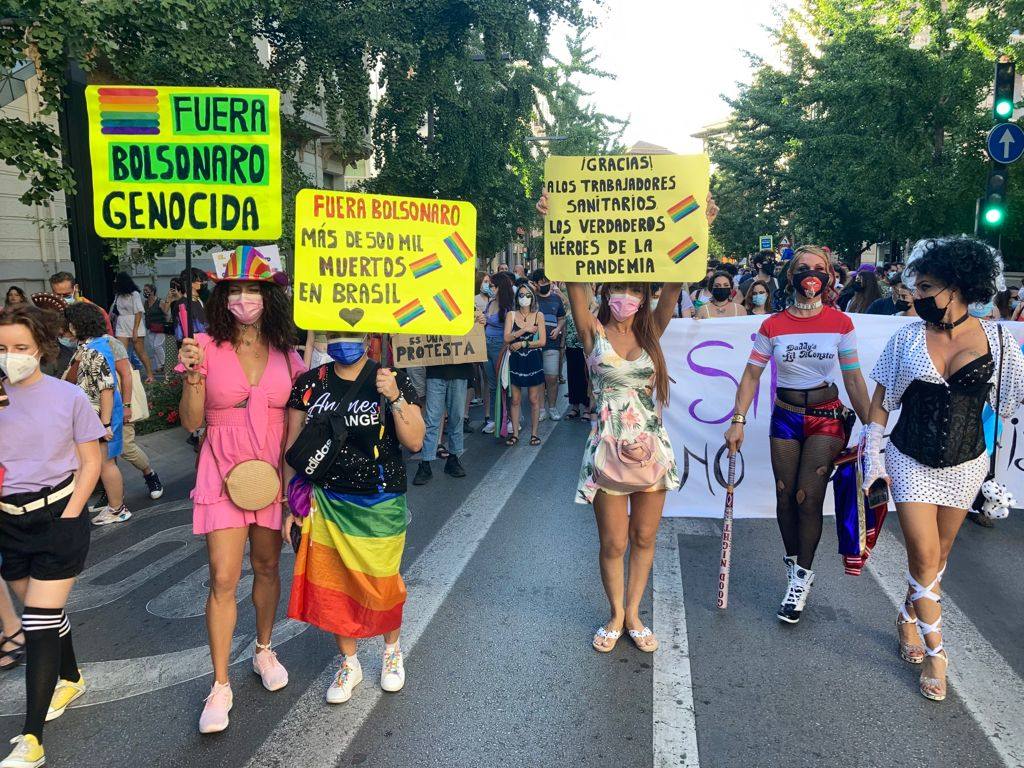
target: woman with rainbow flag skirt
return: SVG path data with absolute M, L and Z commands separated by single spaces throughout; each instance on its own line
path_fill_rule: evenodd
M 289 400 L 288 496 L 291 512 L 283 522 L 282 538 L 293 541 L 293 526 L 301 524 L 288 616 L 309 623 L 334 634 L 343 659 L 325 698 L 330 705 L 347 702 L 364 675 L 357 655 L 357 639 L 384 635 L 385 644 L 380 683 L 384 691 L 397 692 L 404 686 L 405 674 L 399 639 L 406 590 L 400 571 L 407 527 L 406 472 L 401 452 L 403 446 L 415 454 L 422 446 L 426 429 L 411 381 L 404 371 L 384 369 L 367 357 L 364 335 L 332 335 L 325 346 L 331 361 L 299 377 Z
M 792 306 L 765 319 L 755 337 L 753 348 L 737 391 L 734 414 L 725 438 L 731 456 L 741 449 L 747 412 L 758 390 L 761 375 L 770 363 L 777 372 L 776 398 L 770 425 L 770 454 L 776 486 L 778 524 L 784 544 L 788 586 L 776 618 L 785 623 L 798 624 L 816 574 L 810 569 L 822 533 L 824 497 L 835 460 L 849 439 L 853 416 L 840 400 L 834 377 L 837 364 L 858 417 L 866 423 L 870 402 L 859 363 L 854 326 L 849 317 L 832 306 L 835 298 L 835 273 L 827 253 L 817 246 L 801 246 L 792 260 L 787 279 L 796 302 Z

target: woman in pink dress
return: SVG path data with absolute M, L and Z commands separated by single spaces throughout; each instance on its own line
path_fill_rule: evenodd
M 237 617 L 236 592 L 247 542 L 253 574 L 252 600 L 255 607 L 257 631 L 253 668 L 269 691 L 279 690 L 288 683 L 288 674 L 271 649 L 271 634 L 280 595 L 279 559 L 281 547 L 282 499 L 254 512 L 241 509 L 228 498 L 223 478 L 240 462 L 258 459 L 281 468 L 286 404 L 295 378 L 306 369 L 292 347 L 295 334 L 289 302 L 280 284 L 287 282 L 283 274 L 274 272 L 256 248 L 242 245 L 224 267 L 205 309 L 210 332 L 183 341 L 177 370 L 185 374 L 180 413 L 183 426 L 191 432 L 206 424 L 206 435 L 198 461 L 196 486 L 192 493 L 194 533 L 206 536 L 210 571 L 210 590 L 206 608 L 207 627 L 215 680 L 199 721 L 200 733 L 220 732 L 228 727 L 232 696 L 228 675 L 230 650 Z

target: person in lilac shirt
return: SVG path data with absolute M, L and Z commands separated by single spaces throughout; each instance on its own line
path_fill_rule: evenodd
M 67 706 L 85 693 L 85 683 L 77 666 L 70 625 L 64 609 L 76 577 L 82 572 L 89 547 L 90 521 L 83 511 L 98 479 L 102 461 L 99 440 L 108 435 L 83 391 L 74 385 L 43 374 L 39 364 L 53 359 L 58 352 L 59 316 L 25 304 L 0 312 L 0 367 L 9 402 L 0 412 L 0 464 L 3 468 L 0 484 L 0 574 L 24 606 L 22 621 L 26 660 L 26 712 L 24 725 L 5 764 L 41 765 L 45 760 L 42 742 L 43 723 L 62 715 Z

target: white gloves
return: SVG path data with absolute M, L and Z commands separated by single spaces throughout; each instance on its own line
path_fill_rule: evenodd
M 885 467 L 884 460 L 881 453 L 884 436 L 884 427 L 876 423 L 870 423 L 862 428 L 859 443 L 859 449 L 863 478 L 863 488 L 866 492 L 879 479 L 889 480 Z

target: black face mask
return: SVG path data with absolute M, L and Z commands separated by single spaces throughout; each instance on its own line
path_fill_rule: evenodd
M 799 272 L 794 275 L 798 293 L 807 298 L 814 298 L 819 296 L 824 292 L 829 280 L 829 275 L 820 270 L 808 270 Z
M 896 313 L 904 312 L 908 311 L 910 307 L 910 302 L 905 301 L 901 300 L 897 300 L 893 302 Z
M 551 288 L 550 284 L 544 285 L 538 286 L 537 293 L 542 296 L 546 296 L 550 294 Z
M 938 307 L 936 300 L 936 296 L 931 296 L 919 299 L 914 299 L 914 307 L 918 316 L 927 323 L 938 325 L 943 323 L 948 304 L 944 307 Z
M 854 287 L 854 291 L 856 292 L 860 292 L 864 291 L 865 287 L 864 283 L 857 281 L 859 282 L 855 282 Z
M 725 287 L 714 287 L 711 292 L 714 300 L 719 302 L 724 301 L 729 298 L 732 292 L 732 289 Z

